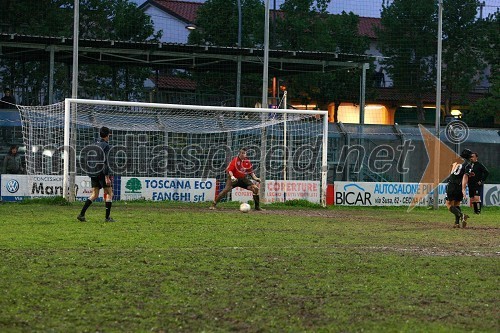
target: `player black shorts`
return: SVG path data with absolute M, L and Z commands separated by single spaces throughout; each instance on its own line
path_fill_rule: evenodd
M 479 196 L 480 194 L 480 186 L 476 184 L 470 184 L 469 182 L 468 186 L 469 192 L 469 197 L 472 198 L 475 196 Z
M 446 189 L 446 193 L 447 197 L 446 198 L 447 201 L 462 201 L 463 199 L 462 186 L 461 184 L 448 183 Z
M 91 179 L 91 184 L 92 188 L 98 188 L 100 189 L 105 188 L 112 187 L 112 185 L 107 185 L 105 180 L 105 176 L 101 174 L 101 175 L 94 177 L 90 177 Z
M 249 179 L 245 177 L 246 178 L 238 178 L 236 182 L 232 182 L 232 186 L 233 188 L 238 187 L 244 188 L 245 189 L 249 189 L 247 188 L 253 185 L 253 184 Z

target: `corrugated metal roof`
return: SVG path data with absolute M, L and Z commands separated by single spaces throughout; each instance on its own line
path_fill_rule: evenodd
M 405 103 L 412 104 L 413 100 L 413 96 L 412 96 L 407 92 L 402 91 L 392 87 L 388 88 L 378 88 L 376 91 L 376 96 L 372 100 L 375 102 L 388 102 L 392 101 L 400 103 Z M 469 103 L 474 102 L 481 98 L 484 98 L 485 94 L 481 93 L 470 92 L 466 96 L 462 96 L 457 93 L 453 94 L 452 99 L 456 103 L 465 97 Z M 436 94 L 433 90 L 432 92 L 424 92 L 422 95 L 422 102 L 427 104 L 428 103 L 435 103 L 436 98 Z M 442 97 L 442 102 L 445 103 L 444 96 Z
M 160 66 L 193 70 L 202 69 L 209 63 L 218 63 L 219 71 L 236 71 L 236 56 L 241 54 L 245 72 L 262 72 L 261 60 L 265 54 L 263 49 L 227 47 L 204 45 L 190 45 L 173 43 L 125 41 L 93 39 L 80 39 L 79 44 L 80 59 L 80 63 L 97 63 L 101 64 L 112 63 L 117 65 L 122 64 L 134 64 L 138 66 Z M 327 71 L 340 66 L 359 67 L 361 63 L 369 62 L 372 57 L 368 55 L 345 54 L 341 53 L 280 50 L 269 50 L 269 66 L 271 74 L 297 70 L 306 71 Z M 24 52 L 23 60 L 27 61 L 31 60 L 44 61 L 48 60 L 50 54 L 48 46 L 54 46 L 55 61 L 71 63 L 73 44 L 72 38 L 48 36 L 39 36 L 16 34 L 0 33 L 0 44 L 4 59 L 18 59 L 20 51 Z

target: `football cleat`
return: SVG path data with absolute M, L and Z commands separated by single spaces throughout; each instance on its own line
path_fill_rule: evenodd
M 460 228 L 460 224 L 454 224 L 453 228 Z
M 81 222 L 86 222 L 86 219 L 84 215 L 78 215 L 77 217 L 77 221 L 78 220 Z
M 461 220 L 462 222 L 462 228 L 466 228 L 467 224 L 467 219 L 470 217 L 466 214 L 462 214 Z
M 113 218 L 109 217 L 110 218 L 105 218 L 105 222 L 116 222 Z

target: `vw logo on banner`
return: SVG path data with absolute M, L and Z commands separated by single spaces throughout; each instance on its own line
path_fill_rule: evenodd
M 13 179 L 9 181 L 8 181 L 6 185 L 6 188 L 8 192 L 12 193 L 16 193 L 19 189 L 19 182 L 17 180 Z

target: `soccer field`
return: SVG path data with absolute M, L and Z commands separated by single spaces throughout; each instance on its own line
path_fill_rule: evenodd
M 112 215 L 118 222 L 104 223 L 104 204 L 96 202 L 88 211 L 86 224 L 75 221 L 83 203 L 68 204 L 46 201 L 34 201 L 26 203 L 0 203 L 0 332 L 226 332 L 303 332 L 499 332 L 500 209 L 485 207 L 481 216 L 473 215 L 467 229 L 452 229 L 454 217 L 444 207 L 436 211 L 417 208 L 407 214 L 406 207 L 388 208 L 314 207 L 273 205 L 265 212 L 240 213 L 236 203 L 223 203 L 217 211 L 208 211 L 208 205 L 140 202 L 114 202 Z

